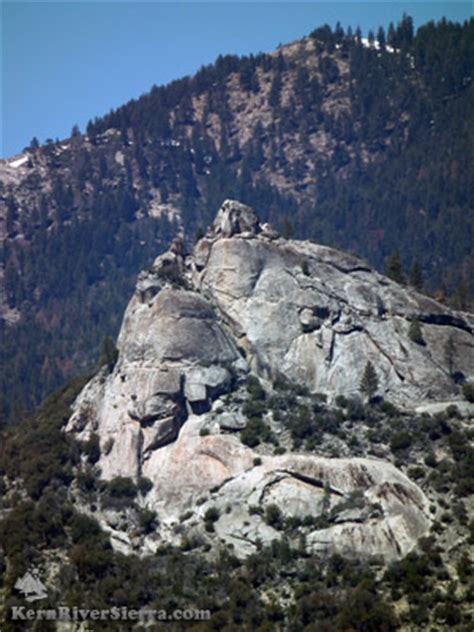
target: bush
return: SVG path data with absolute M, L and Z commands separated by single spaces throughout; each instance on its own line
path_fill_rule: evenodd
M 204 517 L 205 522 L 213 522 L 211 523 L 217 522 L 220 516 L 219 511 L 216 507 L 211 507 L 206 510 Z
M 138 521 L 141 528 L 145 533 L 149 533 L 157 526 L 156 513 L 155 511 L 148 509 L 141 509 L 138 513 Z
M 251 400 L 246 401 L 244 405 L 242 410 L 244 415 L 249 419 L 253 417 L 256 418 L 261 418 L 266 411 L 266 407 L 264 403 L 260 400 L 251 399 Z
M 249 375 L 247 379 L 247 383 L 246 384 L 248 392 L 252 399 L 258 401 L 264 401 L 266 398 L 266 394 L 259 381 L 255 376 Z
M 409 478 L 410 478 L 416 481 L 422 478 L 424 478 L 425 474 L 425 473 L 424 469 L 420 466 L 413 466 L 408 469 L 407 473 Z
M 415 343 L 422 346 L 426 344 L 422 334 L 421 326 L 420 325 L 419 320 L 415 319 L 411 321 L 408 333 L 408 337 Z
M 360 420 L 365 420 L 365 408 L 359 397 L 354 397 L 348 400 L 347 409 L 347 416 L 351 421 Z
M 394 405 L 390 402 L 386 401 L 382 401 L 379 406 L 380 411 L 386 414 L 390 417 L 393 417 L 400 413 L 399 412 L 395 405 Z
M 220 516 L 218 509 L 215 507 L 211 507 L 206 510 L 204 517 L 206 531 L 210 533 L 214 532 L 214 523 L 218 521 Z
M 462 388 L 463 395 L 465 399 L 469 402 L 474 403 L 474 383 L 465 383 Z
M 451 419 L 454 418 L 459 418 L 459 410 L 457 406 L 453 404 L 452 404 L 447 407 L 445 412 L 446 412 L 447 417 Z
M 86 455 L 89 463 L 94 464 L 99 460 L 101 455 L 100 442 L 100 438 L 96 433 L 92 433 L 87 441 L 83 443 L 83 451 Z
M 274 504 L 271 504 L 266 507 L 265 514 L 265 520 L 268 525 L 273 527 L 276 529 L 281 529 L 283 525 L 283 517 L 281 511 L 278 506 Z
M 429 452 L 431 453 L 428 453 L 424 460 L 425 465 L 432 468 L 436 468 L 438 464 L 435 454 L 433 452 Z
M 186 287 L 186 282 L 180 269 L 178 265 L 170 262 L 169 264 L 163 266 L 156 271 L 157 277 L 164 282 L 170 284 L 174 288 Z
M 261 419 L 253 417 L 249 421 L 246 427 L 241 431 L 240 437 L 243 444 L 253 448 L 260 444 L 261 441 L 266 442 L 271 441 L 273 438 L 272 434 L 268 426 Z
M 137 493 L 137 487 L 132 479 L 127 477 L 122 477 L 118 476 L 109 481 L 106 486 L 106 489 L 110 496 L 115 497 L 119 497 L 134 498 Z
M 70 529 L 71 540 L 76 544 L 90 540 L 97 540 L 98 536 L 102 533 L 100 526 L 96 520 L 86 515 L 76 513 L 71 520 Z
M 394 452 L 402 451 L 407 449 L 411 447 L 412 441 L 410 434 L 406 431 L 402 431 L 395 433 L 392 437 L 390 441 L 390 449 Z
M 342 408 L 346 408 L 348 404 L 348 401 L 346 397 L 342 395 L 337 395 L 335 399 L 335 403 L 338 407 Z
M 137 486 L 138 490 L 142 495 L 146 495 L 153 487 L 153 482 L 149 479 L 146 477 L 140 477 L 138 480 Z

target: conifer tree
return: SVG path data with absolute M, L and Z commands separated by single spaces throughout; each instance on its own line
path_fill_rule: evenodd
M 118 357 L 118 351 L 113 340 L 110 336 L 106 336 L 102 342 L 99 363 L 100 367 L 107 366 L 109 372 L 111 373 L 117 361 Z
M 401 260 L 400 255 L 398 251 L 396 251 L 388 258 L 386 268 L 386 273 L 389 278 L 396 282 L 400 284 L 405 284 L 405 277 Z
M 423 287 L 423 277 L 421 269 L 417 261 L 416 260 L 412 267 L 410 274 L 410 284 L 416 289 L 420 291 Z
M 370 361 L 368 361 L 365 368 L 360 384 L 360 391 L 366 396 L 368 401 L 372 400 L 378 388 L 378 377 L 374 367 Z
M 456 352 L 454 339 L 451 333 L 447 339 L 444 345 L 444 360 L 447 366 L 448 372 L 450 377 L 452 377 L 454 370 L 454 364 L 455 352 Z

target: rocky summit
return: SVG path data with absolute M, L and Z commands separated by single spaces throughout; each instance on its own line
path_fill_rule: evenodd
M 357 399 L 363 370 L 371 361 L 378 379 L 378 396 L 403 410 L 460 399 L 460 383 L 474 380 L 474 350 L 473 321 L 469 315 L 452 311 L 422 294 L 387 279 L 358 257 L 308 241 L 286 240 L 267 224 L 261 224 L 254 210 L 238 202 L 226 200 L 211 227 L 188 255 L 180 238 L 139 277 L 136 290 L 126 310 L 117 345 L 119 353 L 114 367 L 103 367 L 78 397 L 66 431 L 85 441 L 96 435 L 100 444 L 99 466 L 102 478 L 109 481 L 119 476 L 152 481 L 140 502 L 157 513 L 160 528 L 138 543 L 110 512 L 100 516 L 117 549 L 151 551 L 164 541 L 175 542 L 178 522 L 185 523 L 188 534 L 231 545 L 241 558 L 277 537 L 277 524 L 280 519 L 312 520 L 302 544 L 308 551 L 378 556 L 390 560 L 406 554 L 429 530 L 432 523 L 427 498 L 418 486 L 386 459 L 362 457 L 329 458 L 314 451 L 261 448 L 239 439 L 254 417 L 247 398 L 249 378 L 266 394 L 274 393 L 275 384 L 296 384 L 307 397 L 325 399 L 329 408 L 338 397 Z M 285 429 L 279 426 L 278 415 L 259 409 L 258 413 L 285 445 Z M 416 337 L 409 333 L 414 322 L 420 327 Z

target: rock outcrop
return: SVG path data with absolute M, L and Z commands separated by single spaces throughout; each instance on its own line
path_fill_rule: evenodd
M 83 439 L 97 432 L 101 446 L 100 470 L 106 480 L 115 476 L 148 477 L 154 484 L 145 501 L 159 513 L 161 538 L 173 540 L 173 527 L 184 512 L 203 517 L 211 506 L 220 514 L 214 532 L 223 543 L 232 544 L 239 555 L 245 555 L 279 535 L 261 515 L 267 505 L 275 505 L 284 516 L 316 517 L 315 528 L 306 535 L 307 548 L 324 552 L 334 550 L 395 558 L 407 552 L 429 529 L 431 522 L 424 493 L 392 464 L 374 459 L 329 459 L 307 454 L 259 455 L 241 443 L 237 433 L 246 426 L 242 397 L 230 402 L 226 394 L 237 392 L 250 371 L 268 382 L 281 378 L 303 384 L 312 392 L 324 392 L 330 397 L 357 394 L 365 362 L 372 361 L 379 379 L 379 395 L 404 407 L 455 399 L 459 395 L 456 380 L 473 380 L 474 359 L 473 324 L 465 314 L 455 313 L 423 295 L 388 280 L 356 257 L 310 242 L 287 241 L 268 226 L 262 226 L 253 210 L 235 201 L 225 201 L 207 235 L 196 244 L 193 254 L 186 256 L 180 243 L 158 258 L 150 270 L 140 276 L 135 293 L 127 309 L 118 341 L 119 359 L 110 375 L 105 368 L 82 391 L 66 430 Z M 415 318 L 421 325 L 423 344 L 411 340 L 407 331 Z M 202 531 L 202 519 L 189 530 Z

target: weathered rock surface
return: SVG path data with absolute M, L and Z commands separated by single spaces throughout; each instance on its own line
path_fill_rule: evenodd
M 390 281 L 353 256 L 309 242 L 286 241 L 267 226 L 261 227 L 253 210 L 239 203 L 226 201 L 208 232 L 188 257 L 178 243 L 139 278 L 136 291 L 127 309 L 118 341 L 119 359 L 110 375 L 104 369 L 87 386 L 78 399 L 67 429 L 84 440 L 93 432 L 99 434 L 102 452 L 99 464 L 103 478 L 145 476 L 154 483 L 145 501 L 159 513 L 161 538 L 174 539 L 173 525 L 190 509 L 203 518 L 208 507 L 216 507 L 221 515 L 215 526 L 216 538 L 233 545 L 239 556 L 253 552 L 259 540 L 267 543 L 279 535 L 254 509 L 276 504 L 284 516 L 316 517 L 316 525 L 305 534 L 308 549 L 380 556 L 391 559 L 406 553 L 431 526 L 426 498 L 418 487 L 389 463 L 371 459 L 330 459 L 309 455 L 261 456 L 242 444 L 237 433 L 248 423 L 238 399 L 229 405 L 225 394 L 237 390 L 249 371 L 269 380 L 280 376 L 305 385 L 313 392 L 326 392 L 330 398 L 358 393 L 361 374 L 368 359 L 373 363 L 379 378 L 379 395 L 399 405 L 411 407 L 459 398 L 457 380 L 474 380 L 473 324 L 465 314 L 454 313 L 430 299 Z M 407 334 L 412 319 L 420 321 L 425 345 L 415 344 Z M 193 529 L 203 531 L 203 519 Z
M 430 298 L 395 283 L 371 269 L 366 263 L 348 254 L 317 244 L 266 238 L 249 218 L 250 210 L 246 210 L 246 225 L 254 228 L 241 233 L 232 232 L 229 239 L 222 227 L 222 209 L 208 235 L 196 247 L 199 258 L 206 256 L 205 266 L 195 266 L 193 282 L 218 308 L 240 346 L 245 349 L 252 370 L 271 378 L 280 374 L 307 385 L 311 391 L 350 395 L 358 391 L 361 372 L 369 359 L 375 365 L 379 378 L 379 394 L 397 404 L 410 406 L 426 400 L 454 399 L 459 394 L 454 378 L 472 380 L 474 376 L 474 351 L 473 322 L 468 315 L 453 312 Z M 420 321 L 425 345 L 416 344 L 407 336 L 412 319 Z M 452 349 L 450 364 L 447 349 L 450 345 Z

